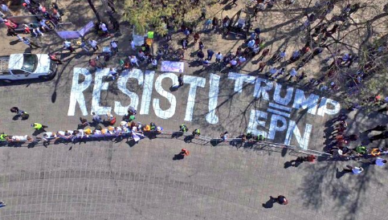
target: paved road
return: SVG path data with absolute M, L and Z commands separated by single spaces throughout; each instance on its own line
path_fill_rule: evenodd
M 156 139 L 144 140 L 133 146 L 126 143 L 100 142 L 89 142 L 85 144 L 51 145 L 47 148 L 37 146 L 33 148 L 17 147 L 0 147 L 0 199 L 8 205 L 0 210 L 0 218 L 8 220 L 25 219 L 197 219 L 371 219 L 383 219 L 388 214 L 383 205 L 387 197 L 386 176 L 387 169 L 365 165 L 365 172 L 359 176 L 345 175 L 340 177 L 336 170 L 347 164 L 361 164 L 354 162 L 320 162 L 284 169 L 285 162 L 295 158 L 293 153 L 284 155 L 269 149 L 256 150 L 237 148 L 226 145 L 214 147 L 209 145 L 187 144 L 181 140 Z M 156 73 L 152 83 L 152 92 L 149 113 L 137 115 L 137 120 L 147 124 L 152 121 L 163 126 L 165 130 L 176 130 L 187 116 L 188 103 L 194 103 L 192 122 L 186 122 L 191 129 L 198 127 L 206 135 L 216 137 L 223 131 L 228 130 L 233 137 L 241 134 L 249 125 L 252 110 L 260 110 L 268 114 L 261 129 L 269 133 L 273 114 L 269 110 L 269 102 L 262 97 L 254 99 L 259 85 L 246 79 L 241 91 L 235 91 L 236 80 L 228 78 L 228 73 L 216 73 L 220 78 L 218 95 L 215 113 L 220 121 L 211 125 L 206 118 L 209 111 L 209 103 L 213 95 L 209 95 L 212 70 L 200 72 L 186 65 L 186 76 L 202 77 L 206 82 L 203 87 L 198 87 L 195 100 L 189 100 L 190 88 L 188 84 L 172 93 L 176 98 L 175 112 L 171 118 L 163 119 L 154 108 L 154 99 L 158 99 L 162 110 L 168 109 L 172 104 L 156 90 L 155 84 L 161 73 Z M 86 67 L 89 56 L 79 56 L 68 55 L 68 63 L 60 67 L 57 77 L 47 82 L 24 83 L 8 86 L 0 86 L 0 130 L 10 134 L 32 134 L 31 123 L 40 122 L 48 125 L 51 131 L 76 128 L 82 113 L 80 106 L 76 104 L 74 115 L 68 116 L 73 82 L 74 68 Z M 308 123 L 312 129 L 308 144 L 309 149 L 322 150 L 326 142 L 326 137 L 331 131 L 330 119 L 336 115 L 317 116 L 302 109 L 296 110 L 293 106 L 296 90 L 304 91 L 302 87 L 279 80 L 268 93 L 272 103 L 276 86 L 283 85 L 278 97 L 287 97 L 286 88 L 294 88 L 290 103 L 282 107 L 293 108 L 286 120 L 286 126 L 275 133 L 273 142 L 284 143 L 291 120 L 297 123 L 301 139 Z M 360 144 L 367 136 L 363 131 L 378 123 L 387 123 L 387 115 L 359 112 L 351 112 L 349 133 L 360 133 L 361 140 L 351 145 Z M 107 88 L 95 102 L 102 106 L 115 107 L 115 100 L 126 106 L 133 101 L 119 89 L 117 83 L 109 82 Z M 96 79 L 97 73 L 92 73 L 90 86 L 84 91 L 85 105 L 89 114 L 93 105 L 93 92 L 100 88 Z M 272 196 L 286 195 L 291 202 L 286 206 L 275 205 L 269 210 L 261 206 Z M 140 111 L 144 88 L 134 78 L 124 85 L 139 97 L 138 113 Z M 31 116 L 28 121 L 14 120 L 8 109 L 14 105 L 29 112 Z M 184 147 L 192 151 L 190 156 L 180 161 L 172 161 L 173 156 Z M 166 78 L 160 85 L 168 92 L 171 85 L 171 79 Z M 21 53 L 25 49 L 20 45 L 15 47 L 7 46 L 3 52 L 12 49 Z M 282 127 L 282 119 L 271 124 L 275 127 Z M 292 133 L 291 144 L 300 144 Z M 373 142 L 373 146 L 385 146 L 383 142 Z M 320 103 L 325 95 L 317 93 Z M 82 75 L 78 83 L 83 83 L 86 78 Z

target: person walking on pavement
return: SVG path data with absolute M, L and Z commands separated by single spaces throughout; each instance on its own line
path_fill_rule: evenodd
M 32 127 L 37 131 L 45 131 L 46 128 L 48 128 L 48 126 L 38 123 L 35 123 L 31 124 L 31 126 Z
M 183 148 L 179 154 L 174 155 L 173 161 L 174 160 L 180 160 L 184 159 L 185 156 L 189 156 L 190 154 L 190 152 L 186 149 Z
M 39 48 L 40 48 L 38 45 L 32 42 L 27 38 L 26 37 L 22 37 L 22 42 L 28 46 L 32 49 L 34 48 L 32 47 Z
M 70 53 L 73 53 L 74 50 L 71 44 L 71 42 L 66 40 L 64 43 L 64 49 L 66 49 L 70 51 Z
M 0 201 L 0 208 L 5 207 L 7 205 L 2 201 Z

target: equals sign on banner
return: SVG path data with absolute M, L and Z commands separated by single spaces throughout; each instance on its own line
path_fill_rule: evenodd
M 269 103 L 269 107 L 270 107 L 267 111 L 271 113 L 287 117 L 288 118 L 290 118 L 290 115 L 292 108 L 277 104 L 273 103 Z

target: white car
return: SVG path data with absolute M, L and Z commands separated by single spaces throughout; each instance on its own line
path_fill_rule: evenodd
M 57 64 L 50 60 L 49 54 L 11 54 L 10 56 L 6 56 L 0 57 L 0 81 L 3 82 L 10 83 L 14 81 L 22 80 L 35 79 L 51 79 L 55 76 L 57 68 Z

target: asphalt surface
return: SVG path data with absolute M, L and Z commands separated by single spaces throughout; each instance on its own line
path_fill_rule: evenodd
M 0 147 L 0 200 L 8 205 L 0 209 L 0 219 L 10 220 L 23 219 L 212 219 L 347 219 L 384 219 L 388 212 L 384 205 L 387 197 L 386 177 L 387 169 L 354 161 L 346 162 L 318 161 L 312 164 L 302 164 L 298 167 L 285 167 L 286 162 L 294 159 L 297 155 L 267 148 L 260 149 L 238 148 L 226 144 L 215 146 L 198 142 L 189 144 L 179 139 L 166 138 L 146 139 L 135 145 L 124 141 L 117 143 L 111 141 L 91 142 L 76 144 L 52 144 L 46 148 L 40 145 L 31 148 L 23 147 Z M 53 80 L 42 82 L 24 82 L 0 86 L 0 130 L 8 134 L 20 135 L 25 134 L 32 135 L 31 123 L 38 122 L 48 125 L 50 131 L 76 128 L 82 113 L 77 103 L 74 117 L 68 115 L 74 67 L 87 67 L 88 55 L 79 56 L 64 54 L 66 61 Z M 185 75 L 206 78 L 206 86 L 197 89 L 192 122 L 186 122 L 190 129 L 200 128 L 204 135 L 217 138 L 220 133 L 227 130 L 234 137 L 243 133 L 248 125 L 252 109 L 268 111 L 268 102 L 253 97 L 256 86 L 245 82 L 241 94 L 234 91 L 235 81 L 228 79 L 228 73 L 216 73 L 221 79 L 216 113 L 220 121 L 214 125 L 207 123 L 206 116 L 209 111 L 209 79 L 211 71 L 200 71 L 196 68 L 189 68 L 186 62 Z M 335 116 L 314 116 L 302 110 L 293 110 L 289 120 L 295 120 L 302 134 L 307 123 L 313 125 L 308 149 L 322 150 L 327 142 L 326 138 L 332 131 L 330 120 Z M 177 130 L 179 125 L 184 122 L 190 88 L 186 85 L 173 93 L 177 99 L 177 107 L 173 116 L 167 120 L 157 117 L 151 101 L 149 114 L 137 115 L 136 121 L 144 123 L 154 122 L 168 131 Z M 387 122 L 387 116 L 382 114 L 359 112 L 351 112 L 349 116 L 348 134 L 360 134 L 360 141 L 352 143 L 352 147 L 366 141 L 367 134 L 362 132 L 370 127 Z M 101 92 L 100 105 L 114 107 L 116 100 L 127 106 L 131 100 L 119 90 L 116 82 L 109 82 L 108 90 Z M 274 204 L 272 208 L 265 208 L 261 205 L 267 202 L 270 196 L 285 195 L 289 200 L 287 207 Z M 348 164 L 365 166 L 365 172 L 358 176 L 347 174 L 341 175 L 338 171 Z M 90 115 L 93 97 L 93 90 L 96 82 L 94 73 L 92 83 L 84 92 L 87 110 Z M 13 105 L 29 112 L 29 120 L 14 120 L 13 115 L 9 110 Z M 125 85 L 142 99 L 144 91 L 135 80 L 131 80 Z M 21 53 L 26 49 L 19 43 L 15 46 L 5 45 L 2 53 Z M 170 103 L 156 91 L 153 83 L 152 99 L 159 98 L 162 110 L 169 108 Z M 184 147 L 192 153 L 182 161 L 171 159 Z M 284 143 L 286 130 L 275 134 L 274 143 Z M 162 87 L 168 92 L 171 80 L 163 80 Z M 377 141 L 368 146 L 385 146 L 385 141 Z M 303 90 L 300 86 L 278 81 L 282 84 Z M 268 131 L 270 124 L 268 117 L 264 130 Z M 290 143 L 298 145 L 294 137 Z M 153 81 L 161 74 L 157 72 Z M 329 95 L 318 93 L 320 97 Z

